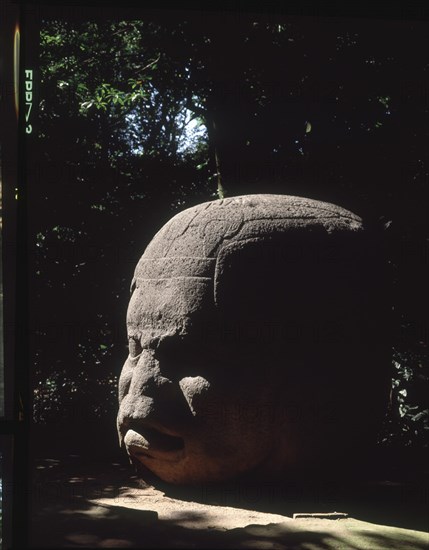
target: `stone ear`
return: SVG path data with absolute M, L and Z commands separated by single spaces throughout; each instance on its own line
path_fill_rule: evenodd
M 315 325 L 326 311 L 326 294 L 320 292 L 323 274 L 316 275 L 316 260 L 305 239 L 295 232 L 291 233 L 257 237 L 229 243 L 219 250 L 215 272 L 214 297 L 221 324 L 229 334 L 233 334 L 238 345 L 248 347 L 252 344 L 261 344 L 264 349 L 276 348 L 283 343 L 286 337 L 290 339 L 290 348 L 300 346 L 309 330 L 306 325 L 310 318 Z
M 214 299 L 222 323 L 230 330 L 249 335 L 247 340 L 255 340 L 260 335 L 280 344 L 287 338 L 298 347 L 316 338 L 326 343 L 328 338 L 337 340 L 337 345 L 342 345 L 347 338 L 350 346 L 368 338 L 371 324 L 375 331 L 378 324 L 377 303 L 380 291 L 374 254 L 371 250 L 371 236 L 361 232 L 338 232 L 333 234 L 317 228 L 294 229 L 226 244 L 219 251 L 216 264 L 214 286 Z
M 214 286 L 214 299 L 216 307 L 223 309 L 225 302 L 227 298 L 226 293 L 226 287 L 228 284 L 228 280 L 225 280 L 225 276 L 229 279 L 228 274 L 232 264 L 235 252 L 244 246 L 248 240 L 245 241 L 233 242 L 226 245 L 219 251 L 215 267 Z
M 232 242 L 226 245 L 219 251 L 215 270 L 214 289 L 214 300 L 219 311 L 236 321 L 240 318 L 249 320 L 253 316 L 260 317 L 261 309 L 268 309 L 273 313 L 275 308 L 272 302 L 272 295 L 273 285 L 280 294 L 281 282 L 284 276 L 284 261 L 281 247 L 273 246 L 273 240 L 261 237 Z
M 246 318 L 265 316 L 284 319 L 291 316 L 295 319 L 310 315 L 327 314 L 337 300 L 340 308 L 344 296 L 339 297 L 347 290 L 343 286 L 350 284 L 355 277 L 356 269 L 359 259 L 352 245 L 352 237 L 345 243 L 342 235 L 332 236 L 321 230 L 314 229 L 305 231 L 293 229 L 284 232 L 228 243 L 219 251 L 216 266 L 214 296 L 217 307 L 236 318 L 241 314 Z

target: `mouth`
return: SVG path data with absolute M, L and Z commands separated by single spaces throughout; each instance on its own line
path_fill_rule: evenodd
M 143 427 L 137 432 L 131 429 L 126 432 L 124 440 L 125 445 L 129 454 L 140 460 L 151 459 L 163 460 L 175 462 L 184 457 L 184 442 L 183 438 L 171 435 L 152 427 Z

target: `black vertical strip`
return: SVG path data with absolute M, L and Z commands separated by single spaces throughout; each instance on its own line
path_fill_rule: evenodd
M 13 505 L 12 532 L 12 548 L 28 548 L 28 543 L 28 434 L 30 413 L 29 392 L 28 331 L 28 283 L 27 208 L 27 176 L 26 153 L 25 114 L 25 79 L 24 70 L 26 61 L 25 54 L 27 46 L 25 9 L 20 5 L 19 22 L 21 40 L 20 45 L 20 67 L 18 136 L 17 198 L 16 297 L 15 365 L 14 419 L 15 423 L 13 467 L 14 468 Z
M 14 36 L 18 13 L 16 6 L 5 4 L 4 13 L 0 21 L 0 46 L 2 54 L 2 62 L 0 66 L 0 72 L 2 91 L 0 106 L 1 167 L 2 187 L 2 242 L 3 286 L 3 316 L 4 324 L 3 328 L 4 344 L 4 373 L 5 399 L 4 408 L 5 416 L 4 420 L 9 423 L 13 420 L 14 349 L 15 319 L 15 293 L 16 233 L 16 211 L 15 188 L 17 184 L 17 123 L 14 102 L 13 71 L 14 45 Z M 1 431 L 10 431 L 10 427 Z
M 8 550 L 13 547 L 11 543 L 11 509 L 13 485 L 12 481 L 13 477 L 12 472 L 12 451 L 13 439 L 11 435 L 0 435 L 1 466 L 2 486 L 2 528 L 1 532 L 2 540 L 2 546 L 3 550 Z
M 14 38 L 18 17 L 18 6 L 6 1 L 1 4 L 0 31 L 0 77 L 1 87 L 0 110 L 0 120 L 2 196 L 2 244 L 3 292 L 4 384 L 4 417 L 0 419 L 0 451 L 2 455 L 2 545 L 4 550 L 12 549 L 12 527 L 14 492 L 13 448 L 16 419 L 14 408 L 15 358 L 15 330 L 16 236 L 16 211 L 15 188 L 17 184 L 17 122 L 14 97 Z

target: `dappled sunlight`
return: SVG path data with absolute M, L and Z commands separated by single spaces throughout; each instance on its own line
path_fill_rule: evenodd
M 31 535 L 32 547 L 119 548 L 244 548 L 283 550 L 365 550 L 371 549 L 384 550 L 424 550 L 429 542 L 427 533 L 399 528 L 400 520 L 393 528 L 376 520 L 378 508 L 389 508 L 388 495 L 377 488 L 367 495 L 376 504 L 372 506 L 349 487 L 349 502 L 336 498 L 332 486 L 323 493 L 313 483 L 313 493 L 319 493 L 319 500 L 298 498 L 300 492 L 295 485 L 295 501 L 291 491 L 282 494 L 284 498 L 263 502 L 261 489 L 241 487 L 240 498 L 233 499 L 232 485 L 227 488 L 184 489 L 176 487 L 170 496 L 162 489 L 149 485 L 135 475 L 130 475 L 130 468 L 117 461 L 84 461 L 76 455 L 60 459 L 52 458 L 39 460 L 35 466 L 44 466 L 44 470 L 35 470 L 37 482 L 32 493 L 32 518 Z M 349 518 L 332 520 L 314 518 L 292 519 L 292 513 L 332 511 L 340 509 L 349 513 Z M 358 505 L 367 510 L 365 521 L 360 520 Z M 406 500 L 405 504 L 422 514 L 422 502 L 419 508 Z M 286 494 L 293 499 L 287 502 Z

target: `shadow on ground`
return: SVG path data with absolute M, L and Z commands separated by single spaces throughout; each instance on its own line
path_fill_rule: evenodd
M 156 513 L 149 510 L 134 510 L 117 506 L 92 506 L 77 503 L 69 507 L 58 506 L 45 509 L 37 518 L 33 532 L 34 549 L 40 544 L 40 548 L 54 547 L 87 548 L 263 548 L 296 550 L 303 549 L 337 550 L 396 549 L 423 550 L 427 548 L 427 541 L 407 532 L 379 534 L 357 529 L 336 532 L 331 529 L 309 529 L 304 525 L 294 528 L 288 524 L 251 525 L 246 527 L 222 531 L 198 528 L 199 514 L 193 513 L 192 520 L 195 526 L 191 529 L 182 527 L 179 519 L 175 521 L 158 521 Z
M 159 483 L 155 485 L 169 497 L 215 505 L 236 507 L 283 515 L 292 517 L 294 513 L 313 511 L 322 513 L 345 512 L 351 517 L 364 521 L 406 529 L 429 530 L 428 497 L 428 487 L 423 483 L 400 482 L 394 481 L 369 481 L 365 480 L 355 481 L 340 478 L 331 480 L 298 481 L 280 484 L 276 483 L 255 484 L 250 481 L 213 486 L 205 486 L 189 489 L 178 488 Z
M 154 488 L 140 481 L 126 461 L 88 460 L 79 455 L 37 459 L 31 497 L 32 517 L 30 548 L 244 548 L 302 550 L 360 550 L 397 549 L 422 550 L 428 547 L 427 501 L 427 497 L 421 486 L 396 483 L 348 483 L 344 481 L 300 483 L 253 485 L 238 482 L 221 486 L 202 486 L 189 490 L 177 489 L 166 486 Z M 291 520 L 293 512 L 321 512 L 346 511 L 352 519 L 340 520 Z M 209 512 L 213 512 L 213 524 Z

